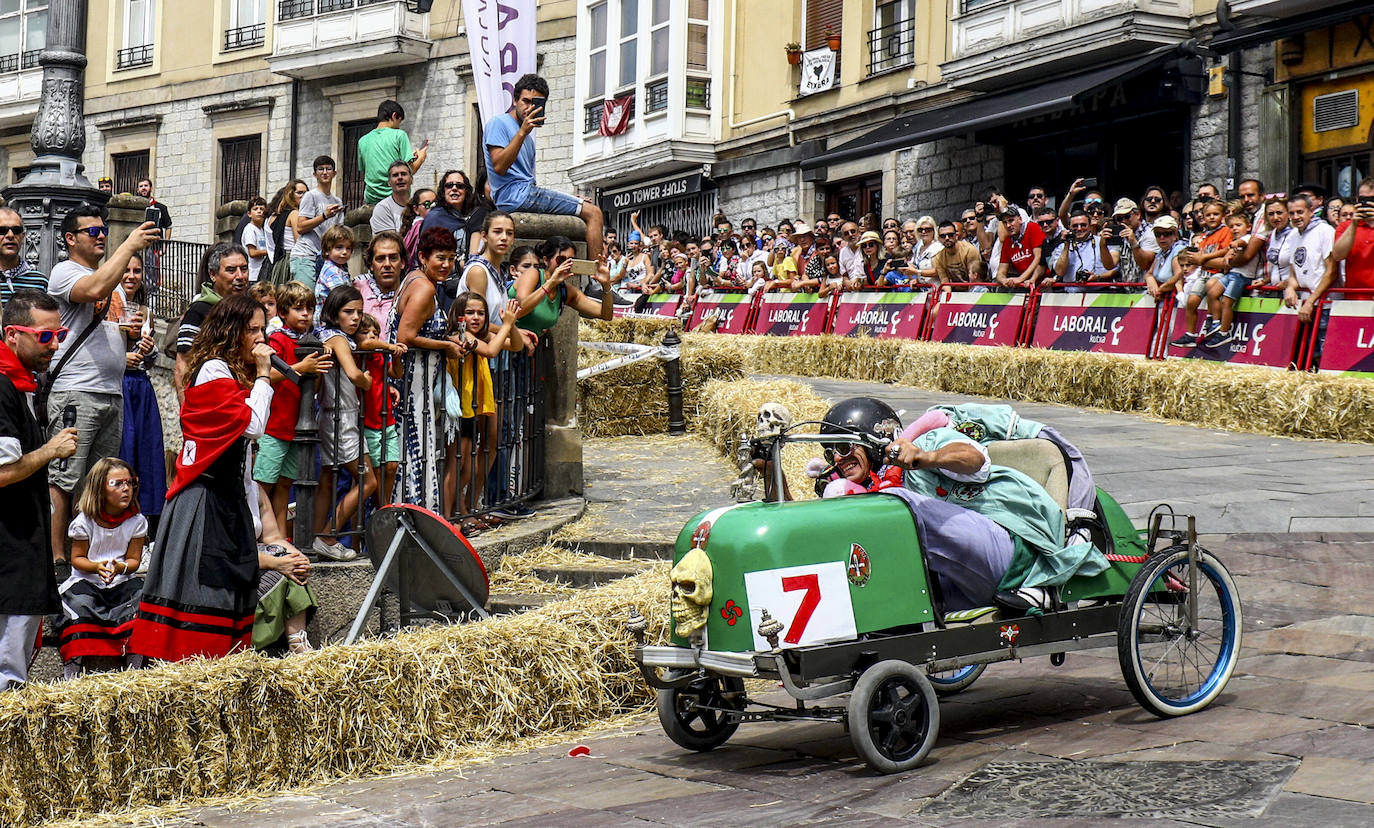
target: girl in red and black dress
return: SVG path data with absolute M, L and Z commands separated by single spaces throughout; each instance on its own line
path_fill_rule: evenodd
M 219 301 L 210 312 L 188 355 L 189 377 L 181 412 L 184 443 L 157 537 L 157 550 L 147 574 L 130 644 L 130 651 L 157 660 L 174 661 L 196 656 L 216 657 L 250 647 L 256 602 L 258 562 L 254 523 L 245 492 L 253 489 L 247 475 L 248 442 L 264 433 L 273 393 L 269 379 L 271 348 L 264 343 L 265 313 L 260 303 L 238 294 Z

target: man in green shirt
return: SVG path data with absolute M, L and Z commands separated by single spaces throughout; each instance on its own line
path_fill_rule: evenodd
M 359 140 L 358 153 L 358 167 L 363 174 L 365 187 L 364 199 L 371 206 L 392 195 L 387 172 L 394 161 L 404 161 L 409 163 L 412 174 L 418 171 L 427 156 L 428 140 L 416 150 L 412 150 L 409 138 L 400 126 L 405 117 L 404 109 L 395 101 L 386 99 L 378 106 L 377 127 Z

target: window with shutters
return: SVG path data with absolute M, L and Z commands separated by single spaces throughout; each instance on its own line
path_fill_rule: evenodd
M 114 154 L 111 156 L 113 171 L 113 192 L 118 193 L 132 193 L 136 191 L 137 182 L 141 179 L 149 176 L 150 150 L 144 150 Z
M 261 135 L 221 139 L 219 143 L 220 153 L 220 204 L 249 199 L 260 194 L 261 148 Z
M 364 200 L 365 184 L 364 178 L 358 162 L 358 146 L 360 139 L 376 127 L 376 119 L 358 120 L 340 123 L 340 156 L 338 169 L 343 184 L 336 193 L 343 201 L 346 209 L 352 209 L 362 204 Z
M 843 0 L 805 0 L 804 11 L 805 30 L 803 41 L 803 48 L 809 50 L 826 45 L 827 31 L 840 35 L 843 12 Z

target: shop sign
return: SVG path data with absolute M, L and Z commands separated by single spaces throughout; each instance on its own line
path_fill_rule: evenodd
M 833 333 L 840 336 L 859 337 L 919 339 L 929 294 L 925 292 L 898 292 L 862 291 L 841 293 L 834 316 Z
M 1038 301 L 1032 346 L 1054 350 L 1099 352 L 1144 357 L 1148 352 L 1155 321 L 1155 300 L 1147 294 L 1095 293 L 1045 294 Z
M 801 293 L 780 292 L 764 294 L 753 331 L 758 334 L 777 335 L 808 335 L 824 333 L 829 299 L 820 299 L 816 293 Z
M 702 176 L 700 172 L 677 175 L 655 181 L 645 183 L 635 187 L 605 196 L 603 200 L 608 202 L 612 210 L 635 210 L 647 205 L 696 193 L 701 190 Z
M 941 300 L 934 312 L 931 341 L 964 344 L 1012 346 L 1016 345 L 1026 294 L 978 293 L 952 293 Z
M 1167 346 L 1167 356 L 1203 359 L 1227 363 L 1266 366 L 1287 369 L 1293 359 L 1300 325 L 1296 310 L 1285 306 L 1282 299 L 1246 296 L 1236 302 L 1233 327 L 1236 337 L 1234 341 L 1219 348 L 1210 349 L 1197 346 L 1181 347 Z M 1169 334 L 1170 341 L 1184 335 L 1184 308 L 1175 307 Z M 1206 308 L 1198 308 L 1199 323 L 1205 324 L 1207 320 Z

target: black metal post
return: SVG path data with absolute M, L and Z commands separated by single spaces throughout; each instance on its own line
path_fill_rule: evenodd
M 315 468 L 315 454 L 319 439 L 319 427 L 315 411 L 317 374 L 301 374 L 300 390 L 301 394 L 299 410 L 294 437 L 294 444 L 297 452 L 296 513 L 292 541 L 298 549 L 307 554 L 313 548 L 315 506 L 318 484 Z M 301 336 L 297 343 L 296 356 L 298 360 L 323 351 L 323 343 L 310 332 Z
M 685 422 L 683 410 L 683 384 L 679 356 L 674 356 L 665 362 L 665 368 L 669 415 L 668 431 L 671 436 L 678 436 L 685 434 Z M 664 336 L 663 347 L 677 351 L 681 344 L 681 338 L 675 330 L 670 328 Z

